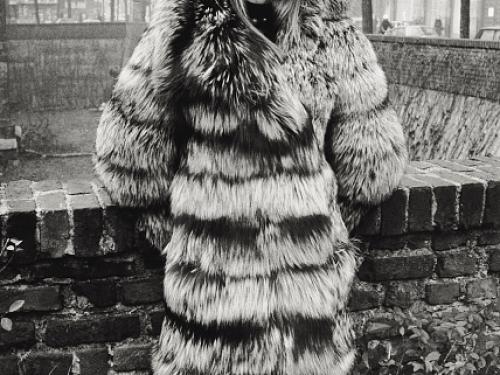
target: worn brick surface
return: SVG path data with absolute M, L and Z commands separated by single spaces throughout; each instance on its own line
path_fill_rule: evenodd
M 55 258 L 63 256 L 68 246 L 68 242 L 70 235 L 70 229 L 69 216 L 67 209 L 66 196 L 61 192 L 56 192 L 37 196 L 37 204 L 40 210 L 40 241 L 41 251 Z
M 73 289 L 76 294 L 86 297 L 94 306 L 99 307 L 103 307 L 112 306 L 117 303 L 117 288 L 115 280 L 109 280 L 98 280 L 83 282 L 79 282 L 73 285 Z
M 72 353 L 38 352 L 32 352 L 21 362 L 20 366 L 23 374 L 36 375 L 67 375 L 71 373 L 72 357 Z
M 380 306 L 383 300 L 384 296 L 384 290 L 381 285 L 365 283 L 356 283 L 353 287 L 351 291 L 351 295 L 349 301 L 349 310 L 354 311 L 367 310 L 372 308 L 376 308 Z
M 460 195 L 459 218 L 459 223 L 462 228 L 467 229 L 478 227 L 482 224 L 484 203 L 486 196 L 486 186 L 480 180 L 472 178 L 462 174 L 447 172 L 449 171 L 438 171 L 434 172 L 441 177 L 459 184 L 461 187 Z
M 426 300 L 429 304 L 433 305 L 437 305 L 450 304 L 457 301 L 460 295 L 460 285 L 457 283 L 435 283 L 426 285 L 425 291 L 426 295 Z
M 467 283 L 466 288 L 466 295 L 469 300 L 474 299 L 481 298 L 485 298 L 489 299 L 497 297 L 497 289 L 498 281 L 494 279 L 477 279 L 479 280 L 474 280 Z
M 135 280 L 130 280 L 122 282 L 121 287 L 122 302 L 127 305 L 141 304 L 158 302 L 163 299 L 163 276 L 159 275 L 155 275 L 148 278 L 149 279 Z
M 34 260 L 36 251 L 36 221 L 35 202 L 32 200 L 19 200 L 15 201 L 7 201 L 8 212 L 5 224 L 5 235 L 9 238 L 16 238 L 23 241 L 21 247 L 25 250 L 25 254 L 21 254 L 15 257 L 19 260 L 21 256 L 23 261 L 27 261 Z
M 432 214 L 432 193 L 431 186 L 428 184 L 410 176 L 405 176 L 400 183 L 409 190 L 408 222 L 408 228 L 410 232 L 430 231 L 433 229 Z
M 36 192 L 40 193 L 41 192 L 45 192 L 62 189 L 62 184 L 60 181 L 54 180 L 46 180 L 42 181 L 34 182 L 32 186 L 33 191 Z
M 17 364 L 18 360 L 16 356 L 14 355 L 4 355 L 0 356 L 0 374 L 5 375 L 18 375 L 18 369 Z
M 408 193 L 403 189 L 397 189 L 388 200 L 382 203 L 381 208 L 381 235 L 396 235 L 403 234 L 406 229 L 406 213 L 408 202 Z
M 56 347 L 63 347 L 86 343 L 94 343 L 120 341 L 129 338 L 138 337 L 140 334 L 140 321 L 138 315 L 118 315 L 114 316 L 95 316 L 78 320 L 62 319 L 55 319 L 47 321 L 47 327 L 45 337 L 45 341 L 49 346 Z
M 152 330 L 152 335 L 156 336 L 160 335 L 162 326 L 165 316 L 165 315 L 164 311 L 158 310 L 160 311 L 155 311 L 150 313 L 151 326 Z
M 360 222 L 360 223 L 356 229 L 356 234 L 361 235 L 376 235 L 380 233 L 381 223 L 382 218 L 381 217 L 381 207 L 374 207 L 367 213 L 363 217 Z
M 138 344 L 134 345 L 125 345 L 114 348 L 113 363 L 113 370 L 118 371 L 127 371 L 148 370 L 151 366 L 151 344 Z
M 463 249 L 465 250 L 455 250 L 445 251 L 438 253 L 437 258 L 436 272 L 441 277 L 454 277 L 472 275 L 475 273 L 477 266 L 477 259 L 471 254 L 469 250 Z
M 423 278 L 431 276 L 433 271 L 435 261 L 433 253 L 426 249 L 421 250 L 380 251 L 371 251 L 361 266 L 359 272 L 360 279 L 369 281 L 398 280 Z
M 75 351 L 75 355 L 79 361 L 79 371 L 78 375 L 94 375 L 107 374 L 110 368 L 109 361 L 109 356 L 107 348 L 88 348 L 86 349 L 80 349 Z
M 397 236 L 383 236 L 371 237 L 367 240 L 369 240 L 371 249 L 390 250 L 396 250 L 405 248 L 410 249 L 414 249 L 431 248 L 431 233 L 418 233 L 416 234 L 409 234 Z
M 24 303 L 20 311 L 26 312 L 27 311 L 56 311 L 62 309 L 62 304 L 58 286 L 40 286 L 36 287 L 29 286 L 19 287 L 0 288 L 0 313 L 6 313 L 12 303 L 17 300 L 23 300 Z
M 485 245 L 495 245 L 500 244 L 500 231 L 496 230 L 482 230 L 479 235 L 478 240 L 478 245 L 484 246 Z
M 500 248 L 493 248 L 489 250 L 489 258 L 488 262 L 489 266 L 489 270 L 493 272 L 500 272 Z
M 98 198 L 105 211 L 105 229 L 107 233 L 112 239 L 115 252 L 121 252 L 130 250 L 135 244 L 135 228 L 137 217 L 137 213 L 133 209 L 118 207 L 112 202 L 108 192 L 103 187 L 97 190 Z
M 386 288 L 386 292 L 385 305 L 391 307 L 409 308 L 414 302 L 424 297 L 424 285 L 422 281 L 413 281 L 402 282 L 390 282 Z
M 27 180 L 19 180 L 15 181 L 10 181 L 7 185 L 5 191 L 6 198 L 9 200 L 25 200 L 32 199 L 33 193 L 31 187 L 32 182 Z
M 99 243 L 102 233 L 102 210 L 95 195 L 91 194 L 84 194 L 80 195 L 73 195 L 69 197 L 69 203 L 73 213 L 74 228 L 73 229 L 73 245 L 76 256 L 95 256 L 101 254 Z
M 35 342 L 35 331 L 34 324 L 29 322 L 20 322 L 14 320 L 12 330 L 8 331 L 0 329 L 0 349 L 9 349 L 15 347 L 28 347 L 32 346 Z
M 98 259 L 57 259 L 46 262 L 41 262 L 33 266 L 31 270 L 32 276 L 36 279 L 41 279 L 54 277 L 63 278 L 72 278 L 80 280 L 99 278 L 103 278 L 113 276 L 130 276 L 137 273 L 137 267 L 134 259 L 130 257 L 117 259 L 113 258 Z
M 67 193 L 67 194 L 71 195 L 86 194 L 92 194 L 93 190 L 90 181 L 82 180 L 78 180 L 74 179 L 76 180 L 70 180 L 64 183 L 64 187 Z
M 420 180 L 432 186 L 436 207 L 434 215 L 434 223 L 439 230 L 452 230 L 457 228 L 459 219 L 458 214 L 458 208 L 459 204 L 458 199 L 458 186 L 450 182 L 444 180 L 436 175 L 430 175 L 428 174 L 419 176 Z
M 434 232 L 432 238 L 432 248 L 437 251 L 454 249 L 455 248 L 466 245 L 468 242 L 474 238 L 473 233 L 468 232 L 456 231 L 451 231 L 449 232 Z

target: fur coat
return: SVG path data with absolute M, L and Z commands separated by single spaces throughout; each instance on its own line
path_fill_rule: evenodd
M 256 43 L 227 0 L 160 0 L 152 22 L 120 76 L 98 128 L 96 169 L 116 203 L 141 210 L 149 239 L 164 250 L 166 261 L 164 284 L 166 317 L 152 363 L 155 375 L 200 374 L 223 375 L 340 375 L 348 373 L 355 357 L 351 325 L 345 309 L 356 266 L 356 254 L 347 234 L 367 207 L 380 203 L 398 183 L 406 164 L 407 154 L 402 128 L 388 102 L 386 80 L 369 42 L 345 15 L 345 0 L 302 0 L 300 15 L 300 39 L 291 44 L 279 38 L 277 43 L 285 52 L 282 60 L 275 58 L 266 43 Z

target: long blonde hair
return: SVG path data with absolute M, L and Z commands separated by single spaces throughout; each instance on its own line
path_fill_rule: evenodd
M 271 0 L 273 6 L 277 15 L 277 19 L 280 30 L 280 34 L 284 41 L 291 41 L 299 36 L 299 13 L 301 0 Z M 249 19 L 246 11 L 245 0 L 230 0 L 231 5 L 244 24 L 253 32 L 258 41 L 263 43 L 266 45 L 280 57 L 281 52 L 275 44 L 267 38 L 253 25 Z

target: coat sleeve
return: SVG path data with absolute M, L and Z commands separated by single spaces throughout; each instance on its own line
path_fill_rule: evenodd
M 172 107 L 165 99 L 165 95 L 157 95 L 152 79 L 153 61 L 157 37 L 153 29 L 147 29 L 128 62 L 119 75 L 111 99 L 107 104 L 101 118 L 97 132 L 95 169 L 114 201 L 119 205 L 137 208 L 165 207 L 169 202 L 168 189 L 175 171 L 178 152 L 175 139 L 176 130 L 174 124 Z
M 400 123 L 395 112 L 390 105 L 388 97 L 388 89 L 385 75 L 378 63 L 373 48 L 367 38 L 347 21 L 336 21 L 333 26 L 333 43 L 330 57 L 333 61 L 334 97 L 334 105 L 328 122 L 325 140 L 325 154 L 336 175 L 338 183 L 338 202 L 346 227 L 350 231 L 358 224 L 361 217 L 371 206 L 376 205 L 389 196 L 398 183 L 406 167 L 408 156 L 405 137 Z

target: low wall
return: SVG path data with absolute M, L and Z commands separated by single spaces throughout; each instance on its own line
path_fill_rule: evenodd
M 8 99 L 13 110 L 35 110 L 74 109 L 96 107 L 109 98 L 115 80 L 110 73 L 111 69 L 118 71 L 130 54 L 146 25 L 144 24 L 108 23 L 83 24 L 25 25 L 8 25 L 6 34 L 8 49 Z
M 6 313 L 11 303 L 20 299 L 25 301 L 21 310 L 9 315 L 14 322 L 12 331 L 0 330 L 0 375 L 26 374 L 58 374 L 101 375 L 111 369 L 116 372 L 143 371 L 147 373 L 151 344 L 159 335 L 162 319 L 162 260 L 156 251 L 147 246 L 136 231 L 132 213 L 111 204 L 108 194 L 98 182 L 14 181 L 3 186 L 1 193 L 1 231 L 3 238 L 22 238 L 24 250 L 16 254 L 13 261 L 0 275 L 0 314 Z M 495 301 L 499 290 L 500 260 L 500 158 L 479 160 L 415 162 L 409 167 L 401 185 L 389 200 L 368 215 L 358 230 L 364 255 L 349 305 L 357 327 L 359 340 L 384 340 L 401 337 L 400 318 L 419 311 L 432 319 L 447 314 L 470 313 Z
M 500 155 L 500 42 L 493 42 L 469 40 L 406 38 L 375 35 L 369 36 L 390 84 L 390 97 L 398 112 L 409 138 L 411 157 L 418 160 L 465 158 L 480 155 Z

